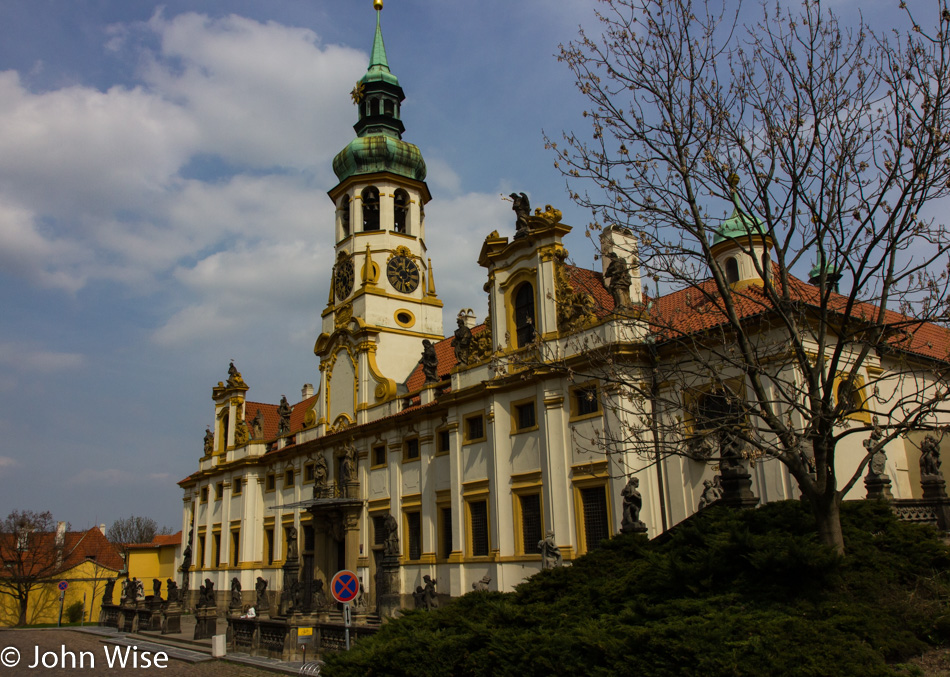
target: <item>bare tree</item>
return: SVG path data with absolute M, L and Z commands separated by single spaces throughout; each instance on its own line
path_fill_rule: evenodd
M 156 521 L 150 517 L 131 516 L 115 520 L 106 532 L 107 538 L 113 543 L 120 546 L 135 543 L 150 543 L 157 534 L 171 534 L 170 528 L 166 526 L 159 529 Z
M 4 567 L 0 571 L 0 594 L 12 598 L 16 603 L 18 610 L 17 625 L 26 625 L 31 593 L 37 592 L 61 569 L 63 560 L 63 543 L 57 540 L 56 525 L 50 512 L 14 511 L 0 522 L 0 555 Z
M 808 0 L 798 9 L 761 6 L 756 23 L 743 25 L 740 10 L 687 0 L 601 0 L 601 34 L 562 46 L 560 55 L 591 104 L 585 114 L 594 136 L 566 133 L 561 143 L 549 139 L 574 200 L 594 213 L 593 234 L 613 223 L 637 233 L 640 274 L 658 289 L 645 304 L 613 309 L 631 323 L 648 322 L 651 332 L 642 372 L 625 367 L 605 346 L 585 366 L 619 390 L 625 424 L 608 442 L 659 457 L 676 453 L 716 457 L 727 440 L 747 458 L 777 459 L 788 468 L 814 512 L 821 541 L 843 552 L 839 502 L 861 477 L 872 454 L 913 429 L 941 430 L 950 390 L 947 321 L 950 237 L 932 202 L 950 194 L 950 11 L 942 0 L 926 4 L 927 22 L 903 10 L 904 29 L 846 26 L 818 0 Z M 861 463 L 846 467 L 835 453 L 854 438 L 871 440 Z

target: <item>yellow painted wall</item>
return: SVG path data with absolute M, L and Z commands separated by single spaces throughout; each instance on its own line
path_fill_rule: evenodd
M 175 562 L 175 557 L 177 546 L 157 546 L 153 548 L 131 548 L 126 551 L 126 558 L 129 578 L 137 578 L 142 581 L 146 596 L 153 594 L 152 580 L 156 578 L 162 582 L 162 597 L 167 599 L 167 589 L 166 580 L 170 578 L 176 581 Z M 116 600 L 121 593 L 118 585 L 115 592 Z
M 69 582 L 63 605 L 63 621 L 66 622 L 65 608 L 76 601 L 82 601 L 85 592 L 86 601 L 84 619 L 88 624 L 97 622 L 106 581 L 116 576 L 117 572 L 90 561 L 85 561 L 64 572 L 57 578 L 34 588 L 30 593 L 27 617 L 27 624 L 56 623 L 59 616 L 59 591 L 57 585 L 61 579 Z M 16 624 L 19 612 L 16 600 L 5 594 L 0 596 L 0 626 L 12 626 Z M 121 588 L 121 583 L 116 583 L 116 597 Z

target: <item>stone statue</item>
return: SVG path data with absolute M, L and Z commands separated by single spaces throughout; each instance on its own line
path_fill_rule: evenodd
M 344 485 L 358 482 L 357 471 L 358 453 L 355 447 L 351 444 L 347 444 L 344 448 L 344 454 L 341 466 L 341 480 Z
M 145 599 L 144 582 L 134 578 L 133 581 L 135 585 L 135 601 L 142 601 Z
M 174 604 L 179 602 L 179 593 L 177 583 L 170 578 L 166 580 L 167 600 L 168 604 Z
M 262 411 L 259 407 L 251 425 L 252 426 L 253 436 L 254 439 L 263 439 L 263 425 L 264 419 Z
M 180 567 L 180 571 L 187 573 L 190 568 L 191 564 L 192 556 L 192 550 L 190 542 L 186 546 L 183 554 L 182 563 Z
M 425 584 L 424 589 L 424 603 L 427 610 L 435 609 L 439 607 L 438 597 L 436 591 L 436 580 L 431 578 L 428 574 L 423 576 L 423 580 Z
M 703 483 L 704 488 L 698 506 L 699 511 L 719 500 L 722 496 L 721 486 L 719 485 L 720 477 L 718 474 L 714 480 L 704 480 Z
M 291 525 L 288 529 L 288 537 L 287 560 L 295 560 L 299 559 L 298 550 L 298 533 L 295 526 Z
M 884 436 L 883 432 L 879 426 L 877 415 L 872 420 L 873 425 L 871 434 L 868 439 L 863 442 L 863 445 L 871 456 L 869 463 L 869 474 L 879 478 L 885 475 L 886 465 L 886 454 L 883 447 L 874 450 L 880 443 Z
M 471 357 L 473 337 L 471 330 L 467 326 L 464 317 L 457 318 L 458 327 L 454 333 L 454 337 L 451 342 L 457 363 L 461 365 L 468 364 Z
M 266 592 L 268 585 L 268 581 L 262 577 L 257 577 L 255 588 L 256 590 L 256 605 L 259 613 L 260 612 L 269 608 Z
M 239 409 L 237 413 L 237 419 L 235 425 L 235 446 L 242 446 L 247 444 L 250 436 L 248 426 L 241 414 Z
M 941 477 L 941 462 L 939 452 L 939 444 L 937 439 L 931 435 L 927 435 L 924 439 L 921 445 L 920 470 L 921 477 L 932 476 Z
M 207 455 L 212 453 L 214 449 L 214 433 L 210 429 L 210 427 L 206 427 L 206 432 L 204 436 L 204 453 Z
M 738 428 L 734 426 L 728 426 L 719 432 L 720 440 L 720 469 L 724 472 L 738 472 L 742 470 L 742 451 L 745 445 L 739 434 Z
M 358 613 L 365 613 L 367 610 L 367 600 L 362 582 L 361 581 L 358 594 L 353 603 L 353 608 Z
M 227 387 L 232 388 L 246 385 L 240 373 L 236 368 L 232 361 L 229 366 L 228 372 Z
M 635 476 L 631 476 L 621 493 L 623 501 L 623 513 L 621 525 L 621 532 L 626 533 L 632 531 L 642 531 L 643 523 L 640 521 L 639 516 L 642 505 L 642 497 L 638 489 L 639 483 L 639 479 Z
M 544 569 L 559 567 L 563 565 L 563 560 L 560 550 L 555 541 L 554 533 L 551 529 L 546 532 L 545 538 L 538 543 L 538 548 L 541 554 L 541 568 Z
M 327 597 L 324 588 L 324 581 L 321 579 L 315 579 L 313 582 L 312 602 L 314 610 L 318 611 L 322 611 L 327 609 L 329 605 Z
M 238 577 L 233 577 L 231 581 L 231 597 L 230 604 L 231 608 L 241 608 L 242 604 L 242 587 Z
M 389 556 L 399 556 L 398 524 L 392 514 L 387 514 L 384 520 L 385 535 L 384 546 L 384 555 Z
M 425 378 L 425 383 L 438 382 L 438 360 L 434 345 L 427 339 L 423 339 L 423 352 L 421 361 Z
M 161 598 L 161 592 L 162 584 L 161 579 L 153 578 L 153 597 L 160 601 Z
M 486 574 L 480 580 L 473 583 L 472 587 L 474 591 L 488 591 L 490 588 L 490 584 L 492 579 L 490 575 Z
M 102 604 L 113 604 L 114 588 L 118 578 L 110 578 L 105 581 L 105 586 L 102 597 Z
M 216 603 L 214 589 L 214 583 L 208 578 L 206 578 L 203 586 L 200 586 L 199 599 L 198 606 L 205 607 L 215 607 Z
M 606 253 L 606 256 L 610 262 L 607 267 L 604 276 L 609 279 L 608 288 L 614 300 L 615 307 L 623 307 L 630 304 L 629 288 L 632 283 L 632 279 L 626 262 L 613 252 Z
M 426 596 L 424 588 L 421 586 L 417 586 L 415 590 L 412 594 L 414 602 L 414 608 L 418 609 L 422 609 L 426 608 Z
M 278 436 L 286 434 L 290 432 L 290 420 L 292 409 L 285 396 L 282 395 L 278 409 L 279 420 L 278 429 Z
M 314 465 L 314 480 L 313 497 L 317 498 L 321 497 L 327 488 L 328 478 L 328 468 L 327 463 L 323 454 L 319 453 Z
M 518 193 L 513 192 L 509 195 L 513 203 L 512 208 L 516 215 L 516 228 L 515 239 L 526 235 L 528 226 L 527 220 L 530 215 L 530 200 L 524 192 Z
M 120 604 L 127 600 L 131 600 L 131 581 L 128 579 L 124 579 L 121 585 L 121 589 Z

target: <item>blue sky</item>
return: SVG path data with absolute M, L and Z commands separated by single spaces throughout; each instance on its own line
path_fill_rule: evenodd
M 15 509 L 48 510 L 79 528 L 135 513 L 178 528 L 182 495 L 175 482 L 196 469 L 204 430 L 212 420 L 211 390 L 234 358 L 257 401 L 298 400 L 302 384 L 317 381 L 318 362 L 311 352 L 327 296 L 332 245 L 331 158 L 351 140 L 356 114 L 348 93 L 366 68 L 376 20 L 371 0 L 171 1 L 161 5 L 123 0 L 6 0 L 0 4 L 0 423 L 0 514 Z M 427 237 L 439 293 L 445 303 L 446 327 L 463 305 L 484 314 L 483 273 L 474 260 L 481 242 L 494 229 L 513 232 L 513 214 L 501 195 L 525 190 L 536 204 L 553 203 L 577 229 L 571 247 L 577 258 L 591 260 L 582 235 L 586 215 L 573 208 L 541 135 L 579 126 L 583 104 L 568 71 L 554 57 L 558 43 L 575 37 L 579 24 L 592 25 L 593 0 L 387 0 L 382 19 L 389 61 L 405 90 L 405 138 L 421 147 L 434 200 L 427 208 Z

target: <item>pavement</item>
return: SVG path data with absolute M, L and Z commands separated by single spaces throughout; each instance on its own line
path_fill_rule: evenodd
M 221 659 L 212 657 L 211 639 L 195 640 L 194 635 L 196 620 L 192 614 L 181 615 L 181 632 L 163 635 L 159 632 L 124 633 L 112 628 L 96 626 L 88 626 L 71 630 L 99 636 L 102 642 L 108 645 L 125 646 L 137 646 L 139 651 L 164 652 L 172 659 L 190 664 L 194 664 L 215 661 L 244 665 L 271 672 L 298 675 L 303 664 L 301 661 L 290 662 L 264 657 L 252 656 L 242 652 L 228 653 Z M 217 618 L 216 634 L 225 634 L 227 627 L 226 619 Z M 308 657 L 308 662 L 314 661 L 315 657 Z

